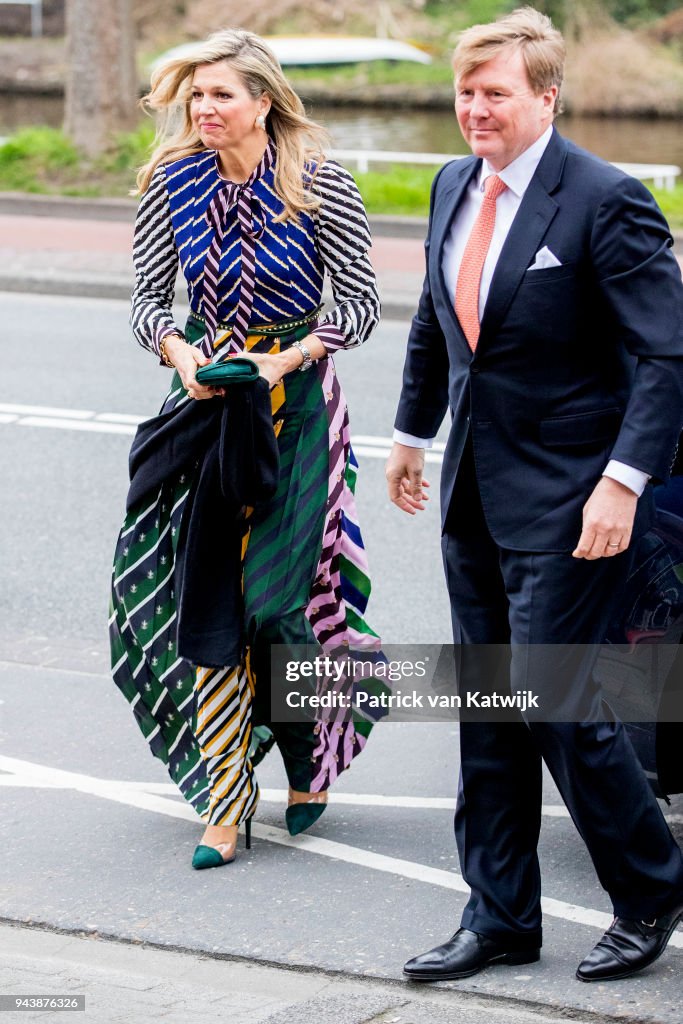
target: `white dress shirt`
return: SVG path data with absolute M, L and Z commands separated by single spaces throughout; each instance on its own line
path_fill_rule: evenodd
M 495 268 L 515 216 L 542 156 L 551 138 L 553 129 L 551 125 L 531 146 L 501 171 L 495 172 L 484 158 L 479 175 L 470 182 L 443 248 L 442 267 L 448 293 L 455 297 L 456 284 L 465 248 L 483 201 L 485 180 L 492 174 L 496 174 L 508 186 L 497 199 L 495 227 L 482 272 L 479 295 L 479 316 L 481 321 Z M 615 460 L 610 460 L 603 474 L 622 483 L 638 495 L 642 494 L 649 477 L 646 473 Z M 393 441 L 412 447 L 431 448 L 435 438 L 422 438 L 394 429 Z

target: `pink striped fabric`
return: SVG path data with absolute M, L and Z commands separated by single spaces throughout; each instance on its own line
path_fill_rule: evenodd
M 202 342 L 202 349 L 209 358 L 213 356 L 213 345 L 218 324 L 218 293 L 221 255 L 229 211 L 236 203 L 241 239 L 241 258 L 240 295 L 231 337 L 231 351 L 239 352 L 244 349 L 253 305 L 256 267 L 254 241 L 262 237 L 265 229 L 265 218 L 259 202 L 250 186 L 272 166 L 275 156 L 274 145 L 270 139 L 261 160 L 245 183 L 228 182 L 219 189 L 207 208 L 206 218 L 214 233 L 212 242 L 207 253 L 204 268 L 203 303 L 203 313 L 206 323 L 206 333 Z
M 346 607 L 342 594 L 340 555 L 345 554 L 367 574 L 367 563 L 365 552 L 350 541 L 343 528 L 342 513 L 348 513 L 352 519 L 356 518 L 355 499 L 345 479 L 346 467 L 350 452 L 350 433 L 347 406 L 332 359 L 328 358 L 317 363 L 328 408 L 329 460 L 330 470 L 326 520 L 322 548 L 309 603 L 305 612 L 317 641 L 326 653 L 345 660 L 351 652 L 376 651 L 380 649 L 380 639 L 354 629 L 347 621 Z M 314 774 L 310 789 L 313 793 L 326 788 L 351 764 L 353 758 L 365 747 L 366 737 L 356 730 L 342 707 L 318 721 L 315 730 L 319 740 L 313 754 Z M 319 681 L 320 692 L 347 690 L 351 682 L 346 675 L 336 681 L 324 679 Z

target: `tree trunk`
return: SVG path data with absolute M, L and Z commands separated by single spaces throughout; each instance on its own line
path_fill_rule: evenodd
M 105 149 L 111 134 L 133 128 L 137 119 L 136 107 L 138 95 L 131 0 L 67 0 L 66 23 L 68 46 L 68 65 L 66 85 L 65 130 L 75 144 L 90 155 L 97 155 Z

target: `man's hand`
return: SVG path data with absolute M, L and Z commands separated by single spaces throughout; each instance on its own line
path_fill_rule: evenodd
M 638 496 L 625 485 L 603 475 L 583 508 L 583 529 L 577 546 L 572 557 L 592 560 L 603 557 L 610 557 L 626 550 L 630 542 Z
M 393 447 L 386 465 L 385 474 L 387 481 L 389 498 L 399 509 L 414 516 L 418 510 L 423 510 L 428 497 L 424 490 L 430 485 L 422 476 L 425 458 L 424 449 L 394 443 Z

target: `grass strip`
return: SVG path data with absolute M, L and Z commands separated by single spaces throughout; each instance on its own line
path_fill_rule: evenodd
M 134 184 L 135 170 L 147 157 L 153 134 L 151 123 L 144 123 L 135 132 L 123 134 L 114 138 L 107 153 L 96 159 L 88 159 L 78 152 L 60 130 L 43 127 L 25 128 L 15 133 L 0 149 L 0 190 L 88 197 L 120 197 L 128 195 Z M 380 171 L 358 172 L 351 168 L 369 212 L 373 214 L 427 216 L 431 183 L 438 168 L 426 166 L 392 165 Z M 673 190 L 650 189 L 673 230 L 683 230 L 683 180 L 679 180 Z

